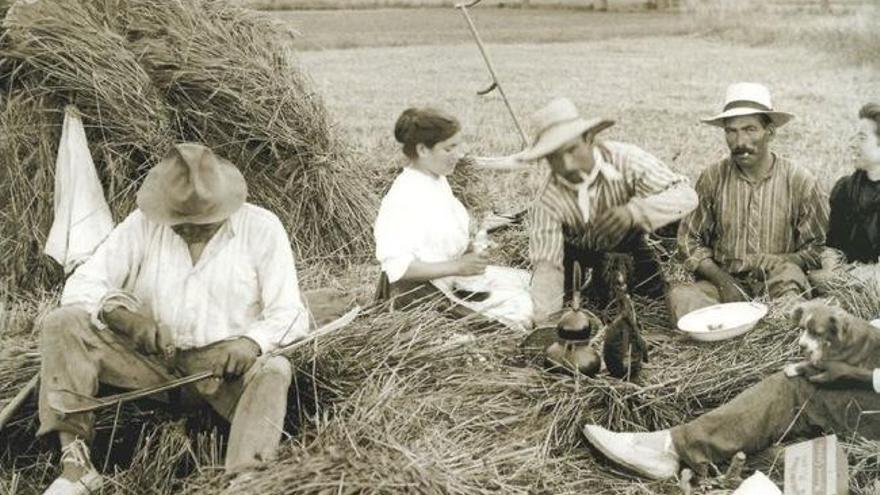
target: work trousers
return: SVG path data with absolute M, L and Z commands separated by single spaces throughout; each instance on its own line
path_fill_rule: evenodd
M 91 442 L 93 438 L 94 413 L 61 414 L 61 411 L 89 405 L 98 392 L 99 382 L 125 389 L 139 389 L 158 385 L 177 378 L 160 359 L 138 353 L 127 339 L 109 329 L 97 329 L 91 322 L 88 312 L 77 308 L 61 307 L 48 314 L 41 324 L 41 381 L 39 403 L 40 434 L 56 431 L 70 433 Z M 272 458 L 280 442 L 287 404 L 287 391 L 292 379 L 291 367 L 286 357 L 266 357 L 259 358 L 243 377 L 229 381 L 221 381 L 217 387 L 188 386 L 186 391 L 202 398 L 222 416 L 231 422 L 231 427 L 225 463 L 228 470 L 237 470 Z M 180 352 L 180 359 L 173 367 L 187 374 L 205 370 L 192 368 L 198 357 L 198 351 Z
M 871 412 L 880 410 L 880 394 L 865 389 L 820 387 L 801 377 L 789 378 L 779 371 L 742 392 L 728 403 L 688 423 L 672 429 L 671 433 L 674 446 L 682 462 L 705 476 L 709 464 L 726 462 L 739 451 L 752 455 L 778 441 L 805 436 L 814 436 L 825 433 L 834 433 L 842 437 L 857 434 L 872 440 L 880 440 L 880 415 Z

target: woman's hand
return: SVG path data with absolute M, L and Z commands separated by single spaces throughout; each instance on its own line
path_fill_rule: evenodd
M 458 275 L 467 276 L 479 275 L 484 273 L 488 264 L 488 258 L 481 254 L 473 253 L 467 253 L 458 260 L 456 270 Z

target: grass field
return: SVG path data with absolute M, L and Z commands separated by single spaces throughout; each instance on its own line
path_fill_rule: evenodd
M 585 115 L 611 117 L 618 122 L 605 136 L 637 144 L 691 178 L 726 153 L 720 130 L 700 124 L 698 118 L 718 112 L 727 83 L 744 80 L 764 82 L 772 89 L 777 108 L 795 113 L 796 119 L 779 131 L 774 149 L 815 173 L 826 188 L 852 168 L 856 113 L 863 102 L 880 99 L 880 66 L 872 62 L 871 14 L 843 14 L 829 18 L 812 15 L 768 17 L 758 24 L 738 18 L 711 19 L 711 12 L 690 16 L 650 13 L 595 13 L 565 10 L 480 9 L 474 13 L 508 96 L 530 133 L 529 114 L 557 95 L 571 96 Z M 365 355 L 376 368 L 350 387 L 351 398 L 308 417 L 301 436 L 290 437 L 285 456 L 262 475 L 268 480 L 303 475 L 273 489 L 241 489 L 235 493 L 344 493 L 417 491 L 446 494 L 474 479 L 484 481 L 483 492 L 673 494 L 679 490 L 669 483 L 642 483 L 595 460 L 578 441 L 577 429 L 585 418 L 632 417 L 612 408 L 627 406 L 608 399 L 609 410 L 585 411 L 578 398 L 605 385 L 542 377 L 531 368 L 509 369 L 505 353 L 512 349 L 510 334 L 478 335 L 477 347 L 467 357 L 428 340 L 461 329 L 432 315 L 424 321 L 417 315 L 380 318 L 376 324 L 410 325 L 422 340 L 388 342 L 388 355 Z M 339 128 L 354 145 L 366 181 L 379 174 L 378 189 L 405 163 L 391 132 L 396 118 L 409 105 L 433 105 L 459 116 L 472 151 L 486 156 L 519 150 L 521 143 L 498 95 L 476 96 L 490 79 L 460 15 L 451 9 L 370 11 L 278 12 L 277 18 L 302 33 L 295 41 L 302 66 L 309 72 Z M 147 415 L 130 420 L 144 430 L 116 443 L 117 459 L 110 463 L 112 482 L 106 493 L 220 493 L 212 476 L 220 462 L 216 439 L 203 436 L 190 449 L 180 424 Z M 528 205 L 545 173 L 543 164 L 520 173 L 478 173 L 465 187 L 471 195 L 504 211 Z M 739 347 L 780 346 L 770 328 L 757 329 L 750 338 L 710 349 L 670 339 L 659 317 L 652 321 L 651 343 L 658 346 L 661 359 L 646 369 L 653 381 L 666 371 L 659 368 L 684 350 L 702 359 L 737 354 Z M 336 285 L 352 289 L 365 298 L 370 294 L 378 271 L 367 252 L 361 261 L 345 272 L 327 270 L 309 260 L 298 260 L 303 286 Z M 37 303 L 0 305 L 0 344 L 33 336 L 32 317 L 52 305 L 48 294 Z M 0 493 L 34 494 L 56 474 L 46 465 L 49 450 L 42 444 L 21 475 L 0 481 Z M 481 372 L 488 376 L 486 410 L 458 410 L 460 394 L 481 392 L 471 382 Z M 680 414 L 707 406 L 685 388 L 651 400 L 682 401 Z M 801 42 L 816 29 L 830 37 L 837 31 L 847 50 L 821 49 L 822 41 Z M 22 467 L 3 443 L 1 474 Z M 740 385 L 757 378 L 750 363 L 742 363 Z M 468 458 L 468 448 L 482 441 L 487 458 Z M 345 485 L 348 476 L 375 480 L 372 486 Z M 32 422 L 23 431 L 12 442 L 31 442 Z M 510 396 L 520 400 L 521 411 L 503 411 Z M 102 415 L 105 446 L 112 414 Z M 869 452 L 860 459 L 872 467 L 878 460 Z M 859 482 L 855 494 L 871 493 L 866 482 Z M 631 414 L 651 416 L 649 407 Z M 445 378 L 430 373 L 456 371 Z M 419 485 L 425 479 L 438 480 L 434 485 Z M 651 421 L 667 425 L 670 416 Z M 853 44 L 852 35 L 869 36 Z M 505 413 L 518 423 L 503 423 Z M 321 351 L 332 360 L 334 349 Z M 387 345 L 374 339 L 364 345 Z

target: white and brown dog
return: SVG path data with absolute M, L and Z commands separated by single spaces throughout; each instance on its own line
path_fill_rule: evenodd
M 880 331 L 867 321 L 852 315 L 841 308 L 832 306 L 822 301 L 808 301 L 797 306 L 792 312 L 791 317 L 803 331 L 798 342 L 808 355 L 807 360 L 785 366 L 784 371 L 787 377 L 802 376 L 812 376 L 820 371 L 814 366 L 821 361 L 840 361 L 852 365 L 871 369 L 880 367 Z

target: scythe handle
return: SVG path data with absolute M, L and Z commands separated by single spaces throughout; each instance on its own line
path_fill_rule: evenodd
M 469 2 L 462 2 L 455 4 L 455 8 L 465 9 L 466 8 L 470 8 L 478 4 L 483 0 L 473 0 Z
M 498 79 L 492 62 L 472 19 L 469 14 L 467 8 L 477 4 L 480 0 L 474 0 L 468 4 L 462 3 L 455 5 L 463 14 L 489 72 L 494 86 L 500 94 L 521 138 L 523 147 L 527 147 L 529 141 Z

